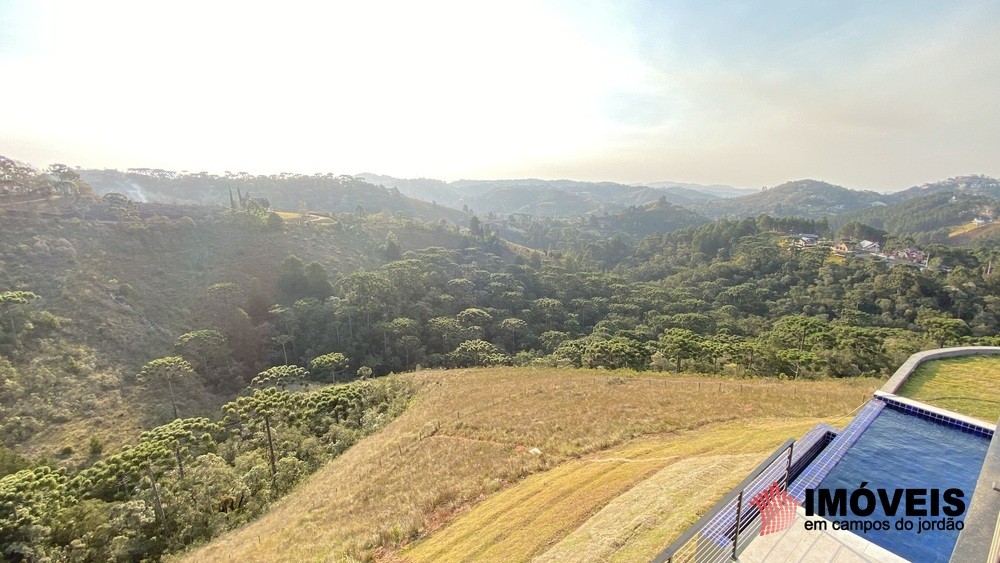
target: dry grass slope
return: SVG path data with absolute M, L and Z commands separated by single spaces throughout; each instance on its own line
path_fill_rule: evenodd
M 967 356 L 925 362 L 906 380 L 899 391 L 900 395 L 920 400 L 933 405 L 978 418 L 994 424 L 1000 416 L 1000 392 L 997 388 L 997 382 L 1000 377 L 1000 356 Z
M 518 561 L 536 558 L 547 561 L 648 560 L 738 482 L 787 437 L 801 435 L 820 421 L 809 419 L 774 419 L 716 424 L 694 430 L 637 439 L 619 447 L 564 464 L 549 471 L 532 476 L 481 503 L 443 529 L 401 554 L 405 560 L 420 561 L 461 560 L 499 560 Z
M 602 509 L 628 513 L 637 524 L 627 547 L 651 554 L 722 494 L 729 480 L 737 483 L 763 452 L 823 419 L 846 416 L 878 386 L 872 379 L 813 382 L 745 381 L 700 377 L 641 378 L 581 370 L 493 369 L 420 372 L 404 375 L 421 387 L 410 408 L 381 432 L 366 439 L 320 470 L 258 521 L 188 555 L 188 560 L 297 561 L 395 559 L 474 558 L 516 560 L 542 554 L 546 549 L 589 552 L 588 541 L 610 542 L 609 554 L 626 531 L 599 524 Z M 650 513 L 628 504 L 627 496 L 637 484 L 665 492 Z M 601 531 L 595 536 L 573 537 L 573 530 L 589 524 Z M 679 460 L 698 457 L 694 475 L 681 468 Z M 491 551 L 489 546 L 501 540 L 504 551 Z M 399 549 L 425 537 L 412 551 Z M 670 479 L 670 470 L 687 480 Z M 669 507 L 676 498 L 681 510 Z M 709 482 L 711 490 L 698 493 Z
M 1000 222 L 994 222 L 988 224 L 979 226 L 971 223 L 960 227 L 949 233 L 950 244 L 969 245 L 979 242 L 983 239 L 994 236 L 1000 231 Z

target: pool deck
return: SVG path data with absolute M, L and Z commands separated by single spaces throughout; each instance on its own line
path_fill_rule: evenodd
M 884 407 L 892 403 L 894 408 L 912 412 L 922 417 L 941 421 L 967 432 L 984 435 L 993 439 L 979 479 L 968 520 L 977 529 L 973 531 L 967 527 L 960 536 L 951 560 L 958 561 L 987 559 L 1000 562 L 1000 519 L 996 516 L 1000 510 L 1000 439 L 995 432 L 1000 423 L 993 424 L 895 394 L 908 377 L 925 361 L 960 356 L 1000 354 L 1000 347 L 969 346 L 925 351 L 912 355 L 859 411 L 851 421 L 805 469 L 789 487 L 789 493 L 801 502 L 806 488 L 814 488 L 855 442 Z M 782 532 L 753 537 L 747 545 L 740 553 L 737 561 L 748 562 L 903 562 L 907 560 L 850 531 L 833 530 L 829 521 L 823 530 L 805 530 L 805 522 L 825 519 L 815 516 L 807 517 L 803 508 L 799 506 L 793 524 Z M 761 530 L 758 518 L 747 531 L 756 534 Z
M 806 530 L 804 524 L 807 520 L 824 520 L 818 516 L 807 517 L 800 506 L 795 520 L 791 527 L 783 532 L 758 537 L 740 554 L 739 561 L 747 563 L 768 562 L 800 562 L 804 563 L 823 562 L 851 563 L 858 562 L 905 562 L 906 560 L 851 532 L 831 529 L 828 523 L 826 531 Z
M 951 560 L 956 562 L 971 561 L 997 561 L 1000 556 L 1000 437 L 994 434 L 981 471 L 965 520 L 966 526 L 959 535 Z
M 914 370 L 924 361 L 957 356 L 1000 353 L 1000 348 L 966 347 L 919 353 L 910 358 L 881 390 L 875 392 L 872 399 L 796 481 L 789 491 L 801 501 L 805 488 L 813 488 L 824 477 L 887 404 L 891 403 L 908 411 L 917 411 L 924 417 L 941 420 L 978 433 L 987 433 L 994 437 L 997 426 L 959 413 L 900 396 L 894 393 Z M 838 562 L 903 562 L 907 560 L 849 531 L 832 530 L 828 523 L 826 531 L 806 530 L 804 523 L 808 520 L 823 520 L 819 516 L 807 517 L 800 506 L 794 524 L 783 532 L 755 538 L 740 555 L 739 562 L 794 562 L 810 563 L 815 561 Z M 994 526 L 989 521 L 997 518 L 997 509 L 1000 505 L 1000 478 L 1000 439 L 994 440 L 976 491 L 986 489 L 995 494 L 981 493 L 970 516 L 983 530 L 975 534 L 966 532 L 967 545 L 976 546 L 968 553 L 983 554 L 989 552 L 991 540 L 995 543 L 1000 542 L 1000 535 L 993 535 Z M 992 546 L 994 550 L 1000 550 L 1000 544 Z M 964 561 L 961 557 L 952 561 Z

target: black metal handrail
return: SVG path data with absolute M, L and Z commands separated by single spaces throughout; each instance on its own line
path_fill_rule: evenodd
M 792 478 L 792 465 L 794 438 L 789 438 L 738 485 L 654 559 L 653 563 L 673 563 L 675 556 L 693 541 L 697 541 L 701 532 L 735 500 L 736 504 L 735 524 L 725 533 L 726 537 L 732 536 L 732 549 L 719 550 L 717 545 L 712 553 L 706 553 L 703 558 L 696 553 L 693 559 L 699 562 L 706 561 L 724 561 L 737 558 L 739 554 L 740 534 L 757 518 L 758 514 L 755 508 L 744 506 L 744 492 L 763 474 L 772 469 L 776 461 L 785 456 L 784 487 L 786 491 Z

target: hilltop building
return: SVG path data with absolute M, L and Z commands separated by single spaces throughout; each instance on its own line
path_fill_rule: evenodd
M 879 254 L 881 251 L 881 247 L 878 242 L 866 240 L 862 240 L 857 246 L 856 251 L 859 252 L 871 254 Z
M 853 253 L 853 249 L 854 245 L 846 241 L 841 241 L 833 247 L 833 252 L 837 254 L 844 255 L 848 255 Z
M 817 247 L 819 240 L 819 236 L 815 234 L 802 233 L 798 235 L 799 238 L 798 245 L 804 248 L 808 248 Z

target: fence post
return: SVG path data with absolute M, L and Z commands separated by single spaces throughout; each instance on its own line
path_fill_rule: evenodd
M 789 445 L 788 452 L 788 456 L 786 466 L 785 483 L 785 487 L 786 493 L 790 489 L 791 468 L 793 455 L 794 443 Z
M 737 555 L 740 532 L 742 516 L 742 509 L 744 493 L 744 490 L 740 490 L 737 508 L 736 521 L 736 525 L 732 555 L 732 560 L 738 560 L 738 553 Z
M 785 454 L 785 450 L 791 450 L 795 439 L 789 438 L 739 484 L 735 487 L 712 508 L 704 514 L 653 560 L 660 563 L 672 563 L 680 551 L 688 547 L 693 547 L 695 552 L 693 557 L 685 553 L 676 560 L 702 559 L 706 555 L 698 544 L 706 527 L 713 522 L 720 524 L 725 521 L 725 512 L 731 508 L 733 500 L 737 501 L 736 518 L 732 549 L 729 550 L 733 560 L 738 561 L 738 557 L 743 524 L 743 504 L 746 492 L 764 472 L 772 470 Z M 790 478 L 790 472 L 792 452 L 790 451 L 786 467 L 786 483 Z M 726 552 L 724 545 L 714 544 L 714 549 L 723 548 L 722 554 Z M 723 528 L 722 533 L 728 536 L 729 530 Z M 748 521 L 754 523 L 755 516 Z

